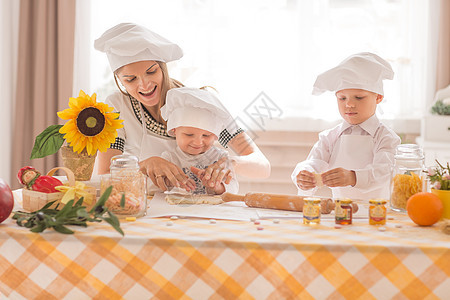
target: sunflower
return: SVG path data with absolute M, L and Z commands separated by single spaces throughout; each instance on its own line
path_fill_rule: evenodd
M 111 143 L 114 143 L 117 136 L 117 129 L 124 127 L 121 120 L 118 119 L 120 113 L 112 113 L 113 108 L 104 103 L 96 102 L 96 95 L 95 93 L 90 96 L 86 94 L 81 90 L 78 97 L 69 99 L 69 108 L 57 113 L 60 118 L 64 120 L 69 120 L 64 126 L 60 128 L 59 133 L 64 134 L 64 139 L 73 147 L 74 151 L 80 153 L 85 149 L 89 155 L 94 155 L 98 150 L 104 152 L 109 148 Z

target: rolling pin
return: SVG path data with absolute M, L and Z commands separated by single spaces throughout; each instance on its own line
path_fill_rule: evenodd
M 284 210 L 295 211 L 302 212 L 303 208 L 303 199 L 308 197 L 301 196 L 289 195 L 276 194 L 260 193 L 248 193 L 244 195 L 239 195 L 228 193 L 222 194 L 222 199 L 224 202 L 237 201 L 243 201 L 249 207 L 264 208 Z M 333 210 L 335 205 L 332 199 L 328 198 L 321 198 L 321 214 L 329 214 Z

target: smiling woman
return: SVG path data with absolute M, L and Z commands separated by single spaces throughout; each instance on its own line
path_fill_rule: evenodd
M 167 133 L 170 120 L 162 120 L 162 108 L 166 103 L 167 91 L 183 85 L 177 81 L 170 78 L 166 68 L 166 63 L 180 59 L 183 55 L 181 48 L 176 44 L 142 26 L 131 23 L 121 23 L 107 30 L 93 43 L 96 49 L 106 54 L 115 77 L 119 90 L 107 97 L 106 102 L 114 107 L 124 121 L 124 127 L 120 129 L 117 139 L 104 154 L 99 154 L 99 174 L 109 172 L 111 158 L 116 155 L 121 154 L 133 155 L 139 158 L 141 171 L 150 177 L 154 184 L 163 190 L 167 190 L 167 185 L 180 187 L 190 190 L 188 178 L 180 167 L 161 157 L 162 152 L 175 148 L 175 139 Z M 224 147 L 230 146 L 239 157 L 233 160 L 239 169 L 252 177 L 268 177 L 270 173 L 270 165 L 268 161 L 249 137 L 238 127 L 228 111 L 224 108 L 225 120 L 216 136 Z M 217 160 L 205 166 L 205 175 L 212 185 L 218 185 L 223 179 L 221 175 L 222 165 L 222 160 Z

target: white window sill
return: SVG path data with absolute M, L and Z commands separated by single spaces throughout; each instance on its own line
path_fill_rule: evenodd
M 244 120 L 246 126 L 242 127 L 257 131 L 281 131 L 304 132 L 319 132 L 333 127 L 341 122 L 341 120 L 327 120 L 308 117 L 290 117 L 288 118 L 278 118 L 264 119 L 262 125 L 262 122 L 258 124 L 251 120 Z M 417 118 L 385 119 L 380 118 L 381 121 L 392 129 L 397 133 L 408 134 L 420 134 L 421 126 L 421 120 Z

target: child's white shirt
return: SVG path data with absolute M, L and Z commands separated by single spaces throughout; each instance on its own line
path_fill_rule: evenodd
M 190 169 L 193 166 L 203 170 L 223 157 L 227 157 L 227 161 L 225 163 L 225 169 L 230 169 L 232 178 L 229 184 L 224 184 L 226 192 L 233 193 L 238 193 L 239 187 L 235 172 L 227 151 L 213 146 L 203 154 L 195 155 L 191 155 L 184 153 L 177 145 L 174 151 L 166 151 L 162 153 L 161 157 L 179 166 L 188 177 L 194 180 L 196 184 L 195 194 L 206 194 L 206 190 L 202 183 Z
M 297 164 L 291 176 L 294 183 L 297 187 L 297 181 L 296 177 L 301 170 L 306 170 L 315 173 L 322 173 L 339 166 L 343 168 L 355 171 L 356 177 L 356 184 L 352 188 L 351 199 L 357 195 L 359 199 L 382 198 L 389 199 L 389 189 L 391 173 L 396 148 L 401 141 L 397 134 L 379 121 L 375 114 L 364 122 L 357 125 L 351 125 L 345 121 L 333 128 L 324 131 L 319 134 L 319 140 L 313 147 L 306 160 Z M 358 162 L 362 167 L 355 169 L 349 168 L 345 166 L 346 162 L 334 160 L 333 152 L 340 150 L 335 147 L 341 137 L 348 134 L 355 135 L 371 136 L 373 143 L 373 147 L 372 154 L 367 155 L 365 161 Z M 333 197 L 345 197 L 345 188 L 332 188 L 333 193 Z M 316 189 L 306 191 L 299 188 L 298 193 L 302 195 L 313 195 Z M 354 151 L 358 151 L 355 146 Z

